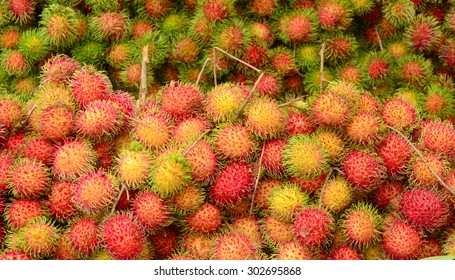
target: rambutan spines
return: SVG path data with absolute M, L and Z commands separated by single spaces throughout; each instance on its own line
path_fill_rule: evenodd
M 44 218 L 37 218 L 22 228 L 20 230 L 21 247 L 28 253 L 36 259 L 43 259 L 51 257 L 54 255 L 58 238 L 59 238 L 59 229 L 51 223 L 53 222 L 48 219 Z
M 67 233 L 68 237 L 69 244 L 71 247 L 71 251 L 81 258 L 87 258 L 92 254 L 97 251 L 100 245 L 100 241 L 98 236 L 99 226 L 96 220 L 92 218 L 83 218 L 78 218 L 70 222 Z
M 312 248 L 317 248 L 324 245 L 329 243 L 334 230 L 335 224 L 334 217 L 325 210 L 312 207 L 304 209 L 295 219 L 294 226 L 294 233 L 296 238 L 301 245 Z
M 162 110 L 171 116 L 175 118 L 180 119 L 185 118 L 197 113 L 197 111 L 201 109 L 202 103 L 202 95 L 199 90 L 199 89 L 194 86 L 190 85 L 178 84 L 171 84 L 162 91 L 161 98 L 161 106 Z
M 89 67 L 87 67 L 75 72 L 71 81 L 71 88 L 73 92 L 75 98 L 79 105 L 83 107 L 87 105 L 91 102 L 97 100 L 107 99 L 113 92 L 112 85 L 108 77 L 101 73 L 96 71 Z
M 249 130 L 247 126 L 234 124 L 229 124 L 225 125 L 221 125 L 220 129 L 217 131 L 215 133 L 214 143 L 217 150 L 220 154 L 224 158 L 236 160 L 249 159 L 252 155 L 255 150 L 257 145 L 250 130 Z
M 116 160 L 117 164 L 117 168 L 116 166 L 118 176 L 121 182 L 132 188 L 138 188 L 142 186 L 147 180 L 150 170 L 152 163 L 151 158 L 147 151 L 137 150 L 124 150 L 119 152 L 119 154 Z
M 78 139 L 73 140 L 64 140 L 63 144 L 59 146 L 55 152 L 54 156 L 54 160 L 52 168 L 53 173 L 60 179 L 66 179 L 73 180 L 86 173 L 94 168 L 95 160 L 95 153 L 92 147 L 89 143 Z
M 13 195 L 17 197 L 32 198 L 38 197 L 42 195 L 47 194 L 48 189 L 50 180 L 50 176 L 48 168 L 41 163 L 32 160 L 26 159 L 19 159 L 13 167 L 10 177 L 10 183 L 9 187 L 12 191 Z
M 158 196 L 151 191 L 144 191 L 144 192 L 137 194 L 134 199 L 133 206 L 133 211 L 139 222 L 143 228 L 147 231 L 153 231 L 158 228 L 167 226 L 171 222 L 170 209 L 168 203 Z
M 385 251 L 390 254 L 393 259 L 415 259 L 419 252 L 422 245 L 422 240 L 421 233 L 416 229 L 412 227 L 406 222 L 399 219 L 394 219 L 385 223 L 382 238 L 382 246 Z
M 223 215 L 220 208 L 213 204 L 209 203 L 204 203 L 193 213 L 185 219 L 185 226 L 188 230 L 206 234 L 208 233 L 212 233 L 216 231 L 221 228 L 223 220 Z
M 277 21 L 278 36 L 286 43 L 299 44 L 313 41 L 315 37 L 318 26 L 317 21 L 316 15 L 312 10 L 308 9 L 300 9 L 292 12 L 284 13 Z
M 122 124 L 122 117 L 114 103 L 108 101 L 96 100 L 87 104 L 84 109 L 80 111 L 76 119 L 75 124 L 76 129 L 79 135 L 86 137 L 90 139 L 95 139 L 107 136 L 111 137 L 115 136 Z
M 270 100 L 264 99 L 254 99 L 249 105 L 245 112 L 247 126 L 251 129 L 254 134 L 260 138 L 264 139 L 268 139 L 273 138 L 279 135 L 285 128 L 286 116 L 283 110 L 279 107 L 278 103 Z

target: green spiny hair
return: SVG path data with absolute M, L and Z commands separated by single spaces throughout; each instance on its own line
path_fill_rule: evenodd
M 85 64 L 89 64 L 93 65 L 98 68 L 103 68 L 104 63 L 104 59 L 105 53 L 107 49 L 107 45 L 106 44 L 94 41 L 84 41 L 74 47 L 71 51 L 72 57 L 83 65 Z
M 296 60 L 297 64 L 299 67 L 299 69 L 306 72 L 308 70 L 312 68 L 314 68 L 320 65 L 320 57 L 319 53 L 320 51 L 320 46 L 317 44 L 309 43 L 305 43 L 307 44 L 302 44 L 297 47 L 296 52 Z
M 278 186 L 273 189 L 268 199 L 269 207 L 270 214 L 278 219 L 282 221 L 292 221 L 295 216 L 306 206 L 308 205 L 310 199 L 309 195 L 301 190 L 299 186 L 289 183 L 285 183 Z
M 96 14 L 109 11 L 114 12 L 118 11 L 120 8 L 120 2 L 117 0 L 86 0 L 87 5 L 89 5 L 93 13 L 97 13 Z
M 13 16 L 11 11 L 9 7 L 9 1 L 5 0 L 0 0 L 0 27 L 2 27 L 9 24 L 11 21 Z
M 444 119 L 450 116 L 454 116 L 455 112 L 455 104 L 454 91 L 447 88 L 440 84 L 431 83 L 426 89 L 425 103 L 425 107 L 427 116 L 432 117 Z
M 410 24 L 414 20 L 416 13 L 415 7 L 414 3 L 410 0 L 394 0 L 392 1 L 388 1 L 383 5 L 382 10 L 384 17 L 388 20 L 396 27 L 404 27 Z

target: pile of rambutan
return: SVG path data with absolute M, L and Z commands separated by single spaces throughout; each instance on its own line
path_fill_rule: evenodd
M 0 0 L 0 239 L 0 259 L 215 260 L 259 260 L 422 259 L 455 253 L 455 1 L 375 0 L 100 0 Z

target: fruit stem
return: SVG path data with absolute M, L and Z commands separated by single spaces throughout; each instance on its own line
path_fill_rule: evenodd
M 455 190 L 451 189 L 438 175 L 434 170 L 428 163 L 425 159 L 421 152 L 417 149 L 413 143 L 402 133 L 398 130 L 390 126 L 386 125 L 386 127 L 396 132 L 397 133 L 406 140 L 408 144 L 409 144 L 422 160 L 423 162 L 444 188 L 445 188 L 451 193 L 455 196 Z
M 319 206 L 322 207 L 322 194 L 332 174 L 334 170 L 334 168 L 331 168 L 325 179 L 321 189 L 321 194 L 319 198 Z
M 307 97 L 306 95 L 302 95 L 302 96 L 296 98 L 292 100 L 285 103 L 279 105 L 279 107 L 284 107 L 292 104 L 293 103 L 305 98 L 306 97 Z
M 182 153 L 184 157 L 185 156 L 186 156 L 188 152 L 190 152 L 195 145 L 206 135 L 212 130 L 210 129 L 205 130 L 201 135 L 200 133 L 199 137 Z
M 127 198 L 129 201 L 129 195 L 128 190 L 123 183 L 122 186 L 118 195 L 111 210 L 111 213 L 110 213 L 112 216 L 121 198 L 121 196 L 125 190 L 127 193 Z
M 320 89 L 321 94 L 323 90 L 324 72 L 324 53 L 326 44 L 325 41 L 322 45 L 319 55 L 320 55 L 320 83 L 319 85 Z
M 254 214 L 253 213 L 254 199 L 257 187 L 261 176 L 262 168 L 262 162 L 265 149 L 265 143 L 264 141 L 262 148 L 260 157 L 258 165 L 258 173 L 255 182 L 252 196 L 250 210 L 250 215 Z
M 141 81 L 140 85 L 139 98 L 137 102 L 137 108 L 138 110 L 140 106 L 144 104 L 146 99 L 147 93 L 147 65 L 149 64 L 148 53 L 148 44 L 143 47 L 142 52 L 142 58 L 141 77 Z
M 221 69 L 211 58 L 207 58 L 204 63 L 202 67 L 200 73 L 199 71 L 198 77 L 196 82 L 196 86 L 198 86 L 199 83 L 203 73 L 205 69 L 208 62 L 211 61 L 212 61 L 213 65 L 219 69 Z
M 29 119 L 37 107 L 36 103 L 35 105 L 34 103 L 33 106 L 28 113 L 26 117 L 22 122 L 22 125 L 26 124 Z
M 379 44 L 381 52 L 382 51 L 384 50 L 383 48 L 382 41 L 379 34 L 377 27 L 376 25 L 375 30 L 375 31 Z
M 263 78 L 264 74 L 265 73 L 261 71 L 259 76 L 258 78 L 254 84 L 252 89 L 251 90 L 249 94 L 241 106 L 238 112 L 237 117 L 238 118 L 239 118 L 241 113 L 246 105 L 249 101 L 253 95 L 254 92 L 261 79 Z

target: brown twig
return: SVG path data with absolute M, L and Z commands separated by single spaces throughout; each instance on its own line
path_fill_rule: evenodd
M 28 121 L 33 113 L 37 107 L 37 105 L 35 104 L 33 104 L 32 108 L 31 108 L 26 117 L 22 122 L 22 125 L 25 125 Z
M 304 95 L 303 95 L 301 96 L 296 98 L 292 100 L 285 103 L 279 105 L 279 107 L 284 107 L 292 104 L 293 103 L 303 99 L 308 96 Z
M 325 179 L 321 189 L 321 195 L 319 197 L 319 206 L 322 207 L 322 194 L 332 174 L 334 170 L 335 169 L 331 168 Z
M 114 213 L 117 206 L 120 200 L 122 195 L 125 190 L 127 191 L 127 197 L 129 197 L 128 191 L 127 189 L 123 183 L 122 186 L 118 195 L 111 210 L 110 214 L 112 215 Z
M 254 83 L 253 87 L 250 92 L 246 99 L 245 100 L 242 104 L 238 111 L 237 116 L 237 118 L 239 118 L 244 108 L 251 98 L 252 97 L 255 90 L 260 81 L 263 77 L 264 76 L 264 72 L 261 71 L 259 76 L 255 83 Z
M 429 164 L 426 160 L 423 155 L 407 137 L 401 132 L 395 128 L 394 128 L 390 126 L 386 125 L 386 127 L 392 130 L 398 134 L 406 140 L 407 142 L 413 149 L 422 160 L 423 162 L 428 168 L 431 172 L 436 178 L 443 187 L 445 188 L 455 196 L 455 190 L 454 190 L 447 185 L 434 170 Z
M 264 141 L 262 148 L 260 157 L 258 165 L 258 173 L 255 182 L 252 196 L 251 200 L 250 213 L 251 216 L 253 214 L 254 200 L 254 199 L 256 192 L 257 186 L 258 186 L 261 175 L 262 169 L 262 163 L 265 147 L 265 143 Z
M 382 41 L 379 34 L 377 27 L 376 25 L 375 30 L 375 31 L 379 44 L 381 52 L 382 51 L 384 50 L 383 48 Z
M 147 96 L 147 65 L 149 64 L 148 51 L 148 44 L 144 46 L 142 50 L 141 79 L 139 93 L 139 95 L 136 106 L 136 113 L 143 104 L 144 106 Z
M 320 89 L 321 94 L 323 89 L 324 73 L 324 55 L 326 43 L 324 42 L 322 45 L 319 55 L 320 55 L 320 61 L 321 59 L 320 66 L 320 83 L 319 85 Z

